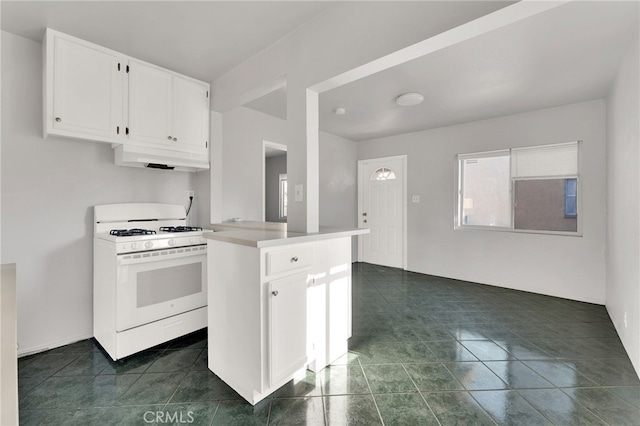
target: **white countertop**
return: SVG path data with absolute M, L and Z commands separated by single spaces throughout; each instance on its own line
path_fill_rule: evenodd
M 298 243 L 308 242 L 366 234 L 369 233 L 369 229 L 353 228 L 343 228 L 327 227 L 321 226 L 318 233 L 307 233 L 287 231 L 287 225 L 282 223 L 244 221 L 242 222 L 224 222 L 221 224 L 212 224 L 211 227 L 215 232 L 204 233 L 204 238 L 213 240 L 259 248 Z

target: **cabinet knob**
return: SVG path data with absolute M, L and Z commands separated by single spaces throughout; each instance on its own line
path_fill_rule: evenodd
M 291 262 L 293 263 L 298 261 L 298 257 L 296 256 L 291 258 Z
M 177 138 L 174 137 L 172 140 L 175 142 L 177 141 Z
M 274 296 L 277 296 L 278 295 L 278 291 L 276 290 L 275 290 L 270 293 Z
M 60 122 L 63 120 L 59 117 L 56 117 L 55 120 L 56 122 Z
M 168 136 L 167 140 L 168 138 L 168 140 L 172 140 L 172 136 Z

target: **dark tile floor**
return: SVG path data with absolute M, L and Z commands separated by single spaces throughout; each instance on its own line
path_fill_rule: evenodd
M 199 332 L 117 362 L 110 361 L 92 339 L 19 359 L 20 424 L 111 425 L 182 424 L 205 425 L 452 425 L 456 424 L 565 425 L 581 424 L 640 425 L 640 382 L 621 344 L 604 307 L 562 299 L 407 272 L 365 264 L 353 264 L 353 334 L 348 355 L 316 375 L 309 372 L 304 379 L 284 386 L 268 399 L 252 407 L 206 368 L 206 332 Z

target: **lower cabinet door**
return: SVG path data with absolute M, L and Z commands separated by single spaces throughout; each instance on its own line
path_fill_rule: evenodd
M 270 386 L 272 386 L 291 375 L 296 371 L 305 366 L 307 359 L 306 349 L 307 289 L 308 273 L 301 273 L 273 281 L 268 284 L 269 332 Z

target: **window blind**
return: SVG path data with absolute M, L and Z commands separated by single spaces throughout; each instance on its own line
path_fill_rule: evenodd
M 561 177 L 578 175 L 578 142 L 567 143 L 541 146 L 522 148 L 515 148 L 511 150 L 511 168 L 512 178 Z

